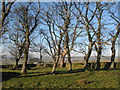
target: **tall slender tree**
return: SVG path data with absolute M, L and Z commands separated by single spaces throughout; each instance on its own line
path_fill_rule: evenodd
M 87 69 L 88 67 L 88 62 L 91 55 L 93 46 L 95 42 L 94 43 L 93 37 L 94 39 L 95 34 L 91 33 L 93 32 L 93 29 L 90 27 L 93 25 L 92 22 L 94 20 L 95 14 L 97 10 L 97 7 L 94 8 L 96 9 L 91 10 L 90 7 L 90 5 L 93 4 L 94 7 L 94 4 L 94 3 L 89 4 L 91 3 L 87 2 L 78 2 L 80 3 L 75 3 L 75 7 L 78 13 L 77 15 L 76 13 L 76 16 L 80 21 L 83 26 L 85 26 L 85 28 L 87 35 L 89 44 L 87 48 L 87 53 L 84 59 L 85 59 L 85 64 L 84 68 Z M 91 13 L 92 13 L 92 15 L 88 15 Z
M 111 34 L 113 33 L 110 33 L 111 39 L 110 38 L 111 42 L 111 53 L 112 51 L 111 56 L 111 61 L 109 66 L 104 68 L 114 68 L 115 59 L 116 53 L 116 48 L 115 50 L 117 40 L 120 33 L 120 20 L 119 16 L 116 16 L 115 13 L 110 10 L 109 11 L 109 12 L 111 16 L 112 19 L 117 23 L 115 33 Z M 118 3 L 118 5 L 119 5 L 119 4 Z M 111 6 L 111 8 L 112 8 L 112 7 Z M 118 8 L 118 10 L 119 10 L 119 9 Z
M 32 34 L 36 29 L 40 22 L 39 21 L 38 16 L 39 18 L 40 8 L 40 3 L 36 4 L 38 3 L 26 2 L 28 3 L 19 3 L 19 6 L 18 4 L 17 8 L 14 9 L 15 15 L 16 16 L 15 20 L 17 20 L 19 24 L 19 27 L 23 28 L 21 29 L 20 29 L 24 36 L 25 40 L 24 49 L 24 53 L 23 51 L 24 55 L 24 60 L 22 68 L 21 73 L 27 73 L 27 67 L 26 69 L 27 65 L 28 55 L 30 44 L 31 40 L 30 42 L 30 37 Z M 35 5 L 39 7 L 35 8 Z
M 64 33 L 62 30 L 63 29 L 59 29 L 57 28 L 55 23 L 58 22 L 59 22 L 59 20 L 56 15 L 56 14 L 52 8 L 53 7 L 47 7 L 47 10 L 42 9 L 44 10 L 40 12 L 42 13 L 41 14 L 42 24 L 46 26 L 46 29 L 44 26 L 43 31 L 44 32 L 42 32 L 45 39 L 47 43 L 47 46 L 45 50 L 47 54 L 51 56 L 53 60 L 53 64 L 52 73 L 55 73 L 56 69 L 57 66 L 59 61 L 61 48 L 61 45 Z

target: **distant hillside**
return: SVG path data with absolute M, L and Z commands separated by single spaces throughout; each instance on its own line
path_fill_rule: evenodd
M 75 62 L 84 61 L 84 57 L 72 57 L 72 62 Z M 107 57 L 103 57 L 102 56 L 101 61 L 110 61 L 111 59 L 111 57 L 109 56 L 105 56 Z M 89 61 L 96 61 L 96 57 L 95 56 L 91 56 Z M 118 57 L 119 56 L 117 56 L 115 61 L 118 62 L 119 59 L 120 60 L 120 57 L 118 60 Z
M 8 57 L 4 58 L 0 58 L 0 64 L 14 64 L 15 62 L 11 57 Z M 72 57 L 72 62 L 83 62 L 84 61 L 84 57 L 82 56 L 80 57 Z M 52 62 L 53 61 L 51 57 L 47 56 L 45 57 L 43 57 L 43 62 Z M 102 57 L 101 61 L 107 62 L 105 61 L 110 61 L 110 56 L 106 56 L 108 57 Z M 96 57 L 95 56 L 91 56 L 90 61 L 96 61 Z M 120 59 L 120 57 L 117 56 L 116 58 L 116 62 L 118 62 Z M 19 63 L 22 64 L 22 60 L 21 59 Z M 65 62 L 68 62 L 66 57 Z M 119 58 L 119 59 L 118 60 L 118 58 Z

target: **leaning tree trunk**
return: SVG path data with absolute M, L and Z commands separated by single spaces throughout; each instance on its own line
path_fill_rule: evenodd
M 92 48 L 94 43 L 93 44 L 92 38 L 90 33 L 88 23 L 86 26 L 86 29 L 88 37 L 89 42 L 88 51 L 84 59 L 85 59 L 85 62 L 84 69 L 88 69 L 89 67 L 89 66 L 88 62 L 92 52 Z
M 17 68 L 18 67 L 18 63 L 21 57 L 23 52 L 23 48 L 21 48 L 18 56 L 16 59 L 15 66 L 14 64 L 13 68 Z
M 112 43 L 111 51 L 112 51 L 111 57 L 111 61 L 110 64 L 106 64 L 105 69 L 113 68 L 112 69 L 114 68 L 115 58 L 115 43 Z
M 72 69 L 72 65 L 70 52 L 68 54 L 68 58 L 69 66 L 68 70 L 71 71 Z
M 24 61 L 22 66 L 22 70 L 21 73 L 26 74 L 27 72 L 27 64 L 28 56 L 28 52 L 27 50 L 24 54 Z
M 17 68 L 18 66 L 19 59 L 16 59 L 15 66 L 14 64 L 13 68 Z
M 57 63 L 55 63 L 53 64 L 52 73 L 55 73 L 57 65 Z
M 52 73 L 55 73 L 56 71 L 56 69 L 59 59 L 60 56 L 58 54 L 57 58 L 52 58 L 54 59 L 54 63 L 52 69 Z
M 66 37 L 66 46 L 68 58 L 69 66 L 68 71 L 71 71 L 72 69 L 72 65 L 70 52 L 69 45 L 69 37 L 68 32 L 67 30 Z
M 92 49 L 93 43 L 91 42 L 88 48 L 88 52 L 84 59 L 85 59 L 85 62 L 84 69 L 88 69 L 89 67 L 88 62 L 92 52 Z
M 115 47 L 116 39 L 117 39 L 120 32 L 120 29 L 118 24 L 117 30 L 118 30 L 113 38 L 112 43 L 111 49 L 112 53 L 111 58 L 111 63 L 109 68 L 114 68 L 115 56 L 115 51 L 116 53 Z
M 110 64 L 105 67 L 106 69 L 113 68 L 114 68 L 115 56 L 115 51 L 116 53 L 115 46 L 115 40 L 113 40 L 112 43 L 111 49 L 112 53 L 111 56 L 111 60 Z M 114 39 L 115 39 L 115 38 L 114 37 Z
M 111 59 L 110 67 L 108 68 L 114 68 L 115 56 L 115 42 L 111 49 L 112 52 Z
M 43 58 L 42 55 L 42 48 L 40 46 L 39 57 L 41 63 Z
M 27 36 L 26 39 L 25 47 L 24 56 L 24 60 L 22 68 L 21 73 L 26 74 L 27 72 L 27 66 L 28 54 L 30 42 L 29 40 L 29 36 Z
M 97 56 L 96 69 L 99 70 L 100 69 L 100 65 L 101 55 L 101 48 L 100 46 Z
M 105 69 L 106 67 L 106 69 L 110 68 L 114 68 L 115 58 L 115 54 L 116 52 L 115 47 L 116 39 L 117 39 L 120 32 L 119 24 L 118 23 L 117 30 L 118 30 L 112 39 L 111 44 L 112 42 L 111 50 L 112 52 L 110 65 L 106 65 Z
M 61 54 L 60 65 L 59 67 L 62 67 L 60 68 L 65 67 L 65 56 L 66 54 L 62 55 Z
M 66 49 L 67 47 L 67 52 L 69 65 L 68 71 L 71 71 L 72 69 L 72 65 L 70 52 L 69 47 L 68 41 L 66 44 L 67 45 Z M 68 38 L 67 38 L 68 40 L 70 39 Z M 67 35 L 68 37 L 68 34 Z
M 41 53 L 40 55 L 40 62 L 42 62 L 42 58 L 43 60 Z

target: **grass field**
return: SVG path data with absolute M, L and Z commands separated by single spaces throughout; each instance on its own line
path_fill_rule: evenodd
M 35 67 L 31 69 L 33 70 L 28 70 L 28 73 L 25 75 L 20 74 L 20 70 L 3 69 L 2 71 L 3 77 L 2 88 L 118 88 L 118 78 L 119 70 L 88 70 L 86 71 L 82 70 L 82 65 L 76 64 L 78 65 L 73 65 L 73 71 L 69 72 L 67 72 L 67 68 L 62 68 L 64 69 L 58 68 L 57 69 L 58 74 L 53 74 L 49 72 L 51 72 L 51 68 L 39 68 Z

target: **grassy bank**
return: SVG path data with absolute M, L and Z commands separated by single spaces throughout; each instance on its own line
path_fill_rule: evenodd
M 49 72 L 51 72 L 51 68 L 42 68 L 34 67 L 30 70 L 28 70 L 28 74 L 24 75 L 22 75 L 20 74 L 20 70 L 11 70 L 7 68 L 6 68 L 2 70 L 3 74 L 3 78 L 2 87 L 5 88 L 118 88 L 118 78 L 119 70 L 88 70 L 86 71 L 82 70 L 83 65 L 82 65 L 77 64 L 73 65 L 73 69 L 74 68 L 72 72 L 67 72 L 67 68 L 62 68 L 64 69 L 58 68 L 57 69 L 57 74 L 53 74 Z

